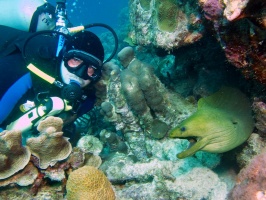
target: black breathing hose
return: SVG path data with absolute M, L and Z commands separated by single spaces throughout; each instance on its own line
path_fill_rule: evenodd
M 101 23 L 90 23 L 92 24 L 85 25 L 84 28 L 87 29 L 93 27 L 103 27 L 109 30 L 113 35 L 115 42 L 114 46 L 115 44 L 115 46 L 112 53 L 104 62 L 105 63 L 111 60 L 115 55 L 117 51 L 118 47 L 118 37 L 115 31 L 109 26 L 105 24 Z
M 56 31 L 52 30 L 43 30 L 45 31 L 40 31 L 36 32 L 31 35 L 26 39 L 22 48 L 22 55 L 25 60 L 26 58 L 26 62 L 27 60 L 26 49 L 27 45 L 31 39 L 32 39 L 39 35 L 46 34 L 50 34 L 50 35 L 52 34 L 61 35 L 65 37 L 66 39 L 70 39 L 71 36 L 63 33 L 61 32 Z
M 111 32 L 113 36 L 115 41 L 114 48 L 112 54 L 103 62 L 105 63 L 111 60 L 115 55 L 117 51 L 118 47 L 118 37 L 114 30 L 109 26 L 105 24 L 101 23 L 92 23 L 87 25 L 86 26 L 85 24 L 84 29 L 86 29 L 94 27 L 103 27 L 107 29 Z M 24 44 L 22 51 L 22 54 L 25 59 L 27 59 L 27 56 L 25 52 L 27 44 L 28 44 L 30 40 L 39 35 L 44 34 L 58 34 L 63 36 L 67 39 L 70 39 L 71 37 L 71 36 L 58 31 L 49 30 L 45 30 L 43 31 L 39 31 L 34 33 L 29 37 L 27 39 Z

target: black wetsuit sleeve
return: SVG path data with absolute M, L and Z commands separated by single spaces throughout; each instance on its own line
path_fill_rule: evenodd
M 1 25 L 0 26 L 0 32 L 2 33 L 0 39 L 0 58 L 4 57 L 8 55 L 17 51 L 21 51 L 25 41 L 30 35 L 32 34 L 27 32 L 19 30 L 9 27 Z
M 25 66 L 25 62 L 20 53 L 12 54 L 0 59 L 0 79 L 1 83 L 0 92 L 0 126 L 4 121 L 8 123 L 7 119 L 11 114 L 19 102 L 22 98 L 24 96 L 29 92 L 32 87 L 32 82 L 30 74 Z
M 20 78 L 24 75 L 29 72 L 25 65 L 26 65 L 20 53 L 18 54 L 13 54 L 0 59 L 0 78 L 1 82 L 0 93 L 0 99 L 7 90 Z

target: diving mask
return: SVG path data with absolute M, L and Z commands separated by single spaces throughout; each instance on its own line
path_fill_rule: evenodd
M 68 71 L 81 78 L 85 80 L 97 81 L 100 77 L 101 75 L 102 61 L 97 58 L 91 54 L 88 53 L 84 51 L 78 50 L 71 50 L 64 54 L 63 58 L 64 64 Z

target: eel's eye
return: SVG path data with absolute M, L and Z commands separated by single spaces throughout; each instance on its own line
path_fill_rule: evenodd
M 181 133 L 182 132 L 186 131 L 186 128 L 184 126 L 180 128 Z

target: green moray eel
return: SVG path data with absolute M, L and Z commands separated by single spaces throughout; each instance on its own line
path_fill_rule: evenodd
M 224 87 L 212 95 L 205 98 L 201 98 L 198 102 L 198 107 L 196 112 L 191 116 L 185 120 L 179 125 L 170 131 L 169 137 L 174 138 L 183 138 L 192 141 L 193 139 L 195 143 L 186 150 L 178 154 L 177 157 L 181 159 L 192 155 L 200 150 L 213 153 L 222 153 L 230 150 L 245 142 L 249 137 L 254 127 L 254 122 L 252 116 L 252 112 L 250 103 L 247 97 L 237 89 L 228 87 Z

